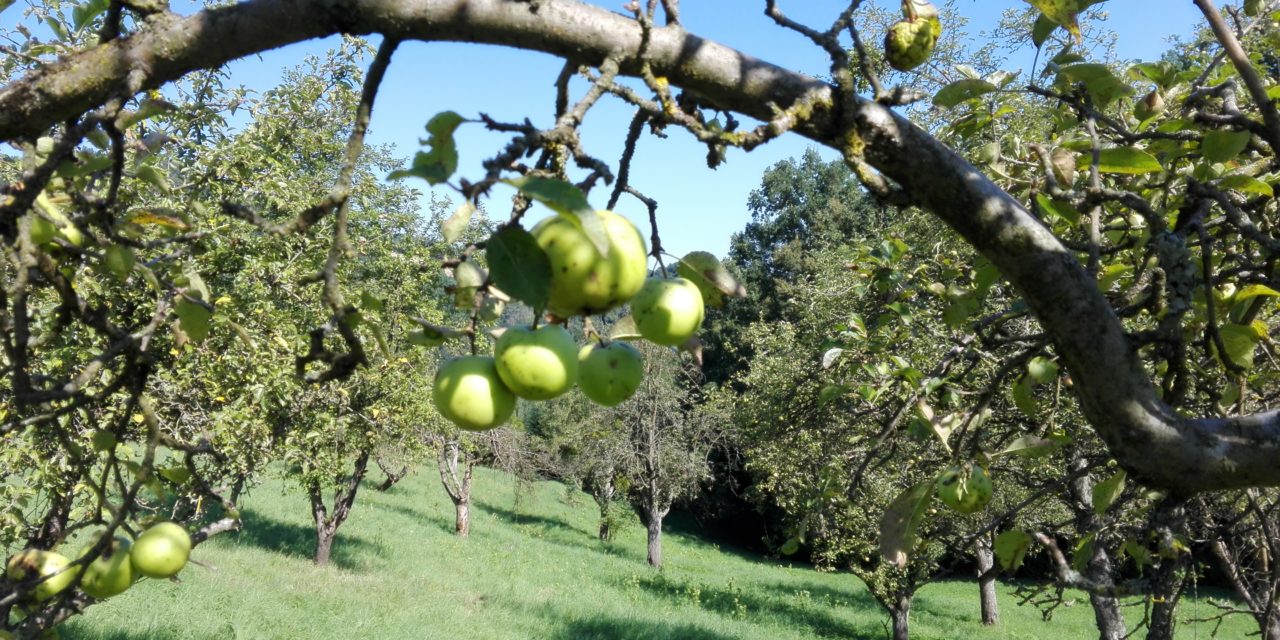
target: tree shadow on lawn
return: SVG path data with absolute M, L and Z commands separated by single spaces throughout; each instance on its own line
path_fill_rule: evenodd
M 263 549 L 310 560 L 315 556 L 316 534 L 314 527 L 288 523 L 273 519 L 251 509 L 242 509 L 243 528 L 238 532 L 218 537 L 234 544 L 255 546 Z M 339 527 L 330 556 L 330 563 L 345 570 L 370 570 L 373 558 L 381 565 L 390 554 L 383 545 L 372 543 L 357 536 L 348 535 Z
M 722 634 L 694 624 L 674 624 L 645 622 L 600 616 L 588 619 L 579 619 L 568 622 L 548 636 L 548 640 L 733 640 L 733 636 Z
M 555 531 L 573 534 L 573 542 L 580 539 L 584 542 L 581 546 L 587 547 L 589 542 L 597 539 L 594 533 L 579 528 L 560 518 L 538 514 L 529 514 L 521 513 L 488 503 L 481 504 L 473 501 L 473 506 L 478 506 L 486 512 L 513 525 L 538 526 L 550 532 Z
M 58 630 L 63 640 L 78 640 L 90 638 L 94 640 L 221 640 L 233 636 L 225 630 L 215 633 L 198 634 L 192 629 L 180 627 L 172 627 L 165 629 L 157 629 L 153 628 L 134 630 L 115 629 L 111 630 L 95 629 L 93 625 L 74 619 L 59 626 Z
M 839 599 L 827 600 L 813 598 L 813 591 L 801 586 L 781 585 L 758 585 L 748 581 L 741 587 L 717 585 L 694 581 L 674 579 L 662 573 L 655 573 L 639 580 L 639 586 L 676 604 L 692 604 L 726 617 L 752 617 L 763 614 L 780 619 L 784 624 L 803 628 L 814 637 L 862 638 L 883 636 L 883 630 L 879 625 L 871 627 L 843 620 L 825 610 L 827 602 L 844 603 L 860 609 L 871 608 L 879 613 L 880 609 L 869 595 L 839 592 L 821 587 L 825 591 L 839 595 Z M 763 596 L 754 591 L 762 587 L 777 593 L 776 597 Z M 801 599 L 797 597 L 802 591 L 809 593 Z

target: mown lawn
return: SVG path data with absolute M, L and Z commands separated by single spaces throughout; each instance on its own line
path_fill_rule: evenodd
M 644 565 L 644 530 L 635 523 L 608 546 L 595 540 L 595 509 L 589 498 L 548 481 L 518 488 L 510 477 L 490 470 L 477 470 L 471 538 L 463 540 L 453 536 L 453 511 L 433 473 L 425 470 L 382 494 L 365 487 L 335 545 L 333 566 L 317 569 L 308 558 L 314 541 L 305 497 L 274 483 L 258 488 L 246 501 L 244 532 L 220 537 L 198 548 L 193 556 L 209 567 L 188 566 L 180 584 L 149 580 L 64 625 L 62 637 L 69 640 L 353 639 L 494 639 L 727 640 L 731 639 L 884 638 L 884 616 L 857 579 L 719 547 L 691 535 L 673 534 L 664 537 L 665 570 L 657 573 Z M 990 629 L 979 624 L 976 585 L 958 580 L 929 586 L 918 596 L 912 616 L 913 639 L 1096 638 L 1086 599 L 1059 609 L 1047 625 L 1031 607 L 1017 607 L 1009 589 L 1001 591 L 1002 623 Z M 1252 629 L 1243 618 L 1219 629 L 1219 638 L 1242 638 Z M 1182 638 L 1210 638 L 1210 627 L 1183 627 Z M 1185 610 L 1209 614 L 1207 605 L 1191 603 Z

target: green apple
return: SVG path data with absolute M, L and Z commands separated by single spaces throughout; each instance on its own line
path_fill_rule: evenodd
M 620 341 L 613 341 L 606 344 L 595 343 L 583 347 L 579 352 L 579 386 L 584 394 L 595 403 L 605 406 L 614 406 L 630 398 L 637 390 L 643 378 L 644 372 L 643 357 L 635 347 Z
M 482 356 L 464 356 L 452 359 L 441 365 L 435 378 L 432 393 L 433 404 L 441 414 L 462 429 L 480 431 L 494 428 L 508 420 L 514 411 L 517 398 L 499 377 L 494 358 Z
M 980 466 L 975 465 L 952 466 L 939 475 L 936 481 L 937 494 L 943 503 L 957 512 L 968 514 L 974 513 L 987 505 L 993 494 L 993 485 L 987 471 Z
M 532 400 L 545 400 L 559 396 L 571 389 L 578 380 L 578 348 L 569 332 L 559 325 L 546 325 L 535 330 L 527 327 L 513 327 L 504 331 L 497 341 L 495 348 L 495 361 L 498 374 L 504 384 L 519 397 Z
M 557 215 L 542 221 L 530 231 L 551 262 L 552 274 L 547 310 L 561 318 L 601 313 L 625 303 L 640 290 L 647 275 L 647 250 L 641 233 L 628 220 L 610 211 L 602 210 L 597 213 L 603 224 L 608 240 L 608 256 L 603 256 L 578 224 L 563 216 Z
M 161 522 L 149 528 L 140 535 L 133 544 L 129 554 L 133 567 L 143 575 L 154 578 L 166 578 L 174 576 L 186 566 L 192 546 L 190 536 L 184 528 L 172 522 Z
M 701 292 L 693 282 L 684 278 L 667 278 L 650 277 L 631 301 L 631 311 L 640 334 L 651 342 L 669 346 L 677 346 L 688 340 L 699 329 L 704 317 L 704 304 Z
M 40 549 L 26 549 L 12 556 L 7 563 L 7 575 L 11 580 L 22 581 L 41 576 L 48 576 L 48 578 L 34 587 L 32 595 L 38 601 L 46 601 L 68 588 L 74 580 L 77 572 L 75 568 L 68 568 L 69 559 L 58 553 Z
M 130 551 L 132 544 L 126 537 L 116 537 L 104 549 L 100 556 L 84 567 L 80 586 L 83 592 L 97 599 L 104 599 L 121 593 L 128 589 L 138 577 L 132 563 Z M 81 557 L 87 555 L 95 543 L 91 543 L 81 552 Z

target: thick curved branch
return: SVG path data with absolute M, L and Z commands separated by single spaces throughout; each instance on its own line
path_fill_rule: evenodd
M 1000 269 L 1024 296 L 1054 342 L 1074 380 L 1083 411 L 1123 467 L 1147 483 L 1180 493 L 1254 485 L 1280 485 L 1280 417 L 1274 412 L 1232 419 L 1187 420 L 1160 399 L 1112 308 L 1075 255 L 1021 205 L 953 151 L 884 106 L 861 99 L 843 111 L 833 87 L 685 32 L 678 24 L 652 28 L 641 60 L 642 28 L 634 19 L 570 0 L 544 0 L 535 4 L 505 0 L 255 0 L 181 19 L 171 16 L 154 20 L 132 37 L 107 43 L 44 68 L 0 90 L 0 140 L 36 135 L 109 99 L 156 87 L 192 69 L 217 67 L 233 59 L 294 42 L 337 33 L 381 33 L 391 37 L 500 44 L 553 54 L 579 63 L 597 65 L 607 59 L 618 60 L 621 74 L 637 75 L 644 66 L 716 106 L 764 120 L 804 99 L 811 101 L 795 131 L 872 166 L 957 231 Z

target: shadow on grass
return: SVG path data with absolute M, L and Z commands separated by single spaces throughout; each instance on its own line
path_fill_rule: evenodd
M 840 592 L 816 585 L 760 585 L 748 582 L 742 586 L 709 584 L 701 582 L 670 578 L 666 574 L 656 573 L 639 580 L 638 585 L 656 595 L 664 597 L 677 604 L 694 605 L 726 617 L 756 618 L 763 617 L 776 619 L 789 626 L 801 628 L 814 637 L 862 638 L 882 635 L 881 628 L 856 624 L 833 615 L 828 610 L 845 606 L 863 610 L 870 608 L 878 612 L 879 608 L 869 595 Z M 777 594 L 773 596 L 761 595 L 759 591 L 762 587 Z
M 279 521 L 250 509 L 243 509 L 242 516 L 244 525 L 241 531 L 224 536 L 234 544 L 255 546 L 263 549 L 310 560 L 314 555 L 317 538 L 313 527 Z M 359 537 L 345 534 L 343 528 L 339 528 L 330 556 L 330 563 L 340 568 L 350 570 L 363 570 L 369 568 L 371 558 L 381 561 L 390 556 L 389 552 L 381 545 L 371 543 Z
M 617 618 L 599 617 L 595 618 L 575 620 L 567 623 L 547 637 L 552 640 L 732 640 L 733 636 L 719 633 L 697 625 L 687 624 L 670 624 L 638 623 L 637 621 Z
M 63 640 L 218 640 L 230 637 L 233 632 L 229 629 L 223 632 L 199 634 L 188 628 L 173 627 L 165 629 L 157 629 L 153 628 L 134 630 L 125 630 L 121 629 L 109 630 L 94 629 L 92 625 L 80 624 L 73 620 L 59 626 L 58 630 Z
M 590 542 L 597 539 L 595 533 L 574 526 L 561 518 L 538 514 L 524 514 L 491 504 L 479 504 L 472 502 L 473 506 L 478 506 L 486 512 L 513 525 L 538 526 L 549 531 L 559 531 L 573 534 L 572 541 L 582 540 L 581 546 L 590 547 Z

